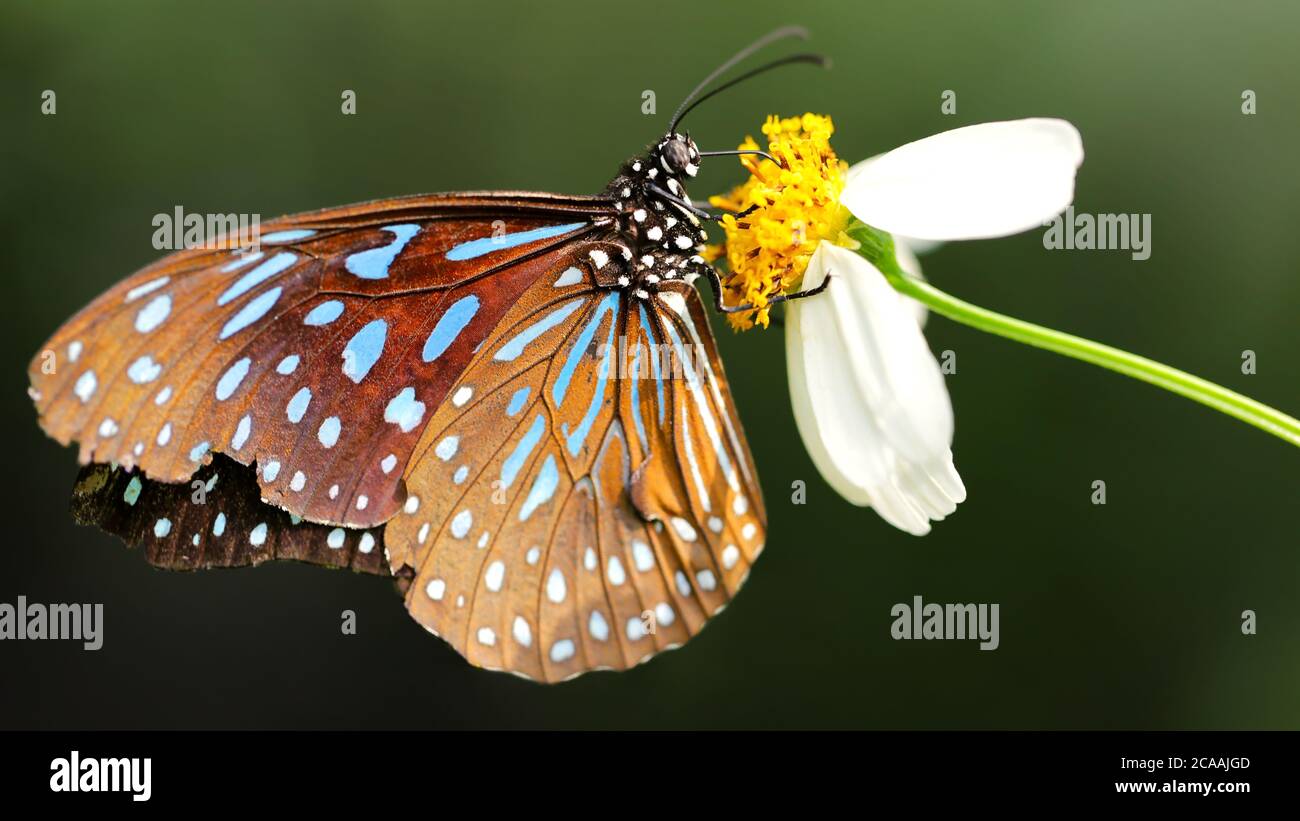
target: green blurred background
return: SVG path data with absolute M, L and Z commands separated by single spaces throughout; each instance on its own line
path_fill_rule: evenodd
M 1065 116 L 1082 131 L 1087 157 L 1078 177 L 1078 210 L 1153 214 L 1153 256 L 1139 263 L 1122 251 L 1044 251 L 1040 233 L 943 247 L 923 261 L 934 282 L 971 301 L 1166 361 L 1295 413 L 1300 411 L 1297 351 L 1300 88 L 1296 3 L 974 2 L 337 3 L 8 2 L 0 8 L 0 234 L 5 276 L 3 407 L 6 482 L 0 598 L 105 603 L 106 647 L 92 654 L 69 642 L 0 643 L 0 727 L 491 727 L 1300 728 L 1300 589 L 1296 449 L 1251 428 L 1141 384 L 932 318 L 926 333 L 935 352 L 954 350 L 955 455 L 970 499 L 926 538 L 909 537 L 838 498 L 819 477 L 799 443 L 786 393 L 781 330 L 734 335 L 717 323 L 725 362 L 763 481 L 770 515 L 769 547 L 740 597 L 693 642 L 627 674 L 595 674 L 551 689 L 474 669 L 412 622 L 386 581 L 294 565 L 183 575 L 155 571 L 109 536 L 73 525 L 65 512 L 76 456 L 42 436 L 26 395 L 25 362 L 60 323 L 110 284 L 153 259 L 151 216 L 172 210 L 273 215 L 404 193 L 497 187 L 595 193 L 624 158 L 658 135 L 679 98 L 715 64 L 749 39 L 781 23 L 804 23 L 835 69 L 790 68 L 726 94 L 691 116 L 688 127 L 705 148 L 730 148 L 769 113 L 832 113 L 840 155 L 855 160 L 957 125 L 1027 116 Z M 981 653 L 973 642 L 892 641 L 889 608 L 918 594 L 937 602 L 999 602 L 1001 649 Z M 691 193 L 714 193 L 740 180 L 739 167 L 720 159 L 707 164 Z M 359 636 L 339 635 L 341 610 L 358 612 Z M 1242 636 L 1240 613 L 1256 610 L 1259 635 Z M 42 90 L 57 91 L 57 115 L 40 115 Z M 358 114 L 340 114 L 342 90 L 357 91 Z M 957 115 L 939 113 L 943 90 L 957 92 Z M 1241 114 L 1242 90 L 1258 93 L 1258 114 Z M 790 504 L 793 481 L 808 482 L 807 505 Z M 640 113 L 644 89 L 657 92 L 658 115 Z M 1241 374 L 1242 350 L 1257 352 L 1258 374 Z M 1095 479 L 1108 483 L 1107 505 L 1090 503 Z

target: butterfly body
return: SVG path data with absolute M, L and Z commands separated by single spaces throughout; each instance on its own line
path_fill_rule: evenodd
M 480 192 L 391 199 L 286 217 L 264 225 L 258 250 L 190 249 L 170 255 L 115 286 L 66 323 L 34 358 L 29 373 L 42 427 L 60 443 L 79 442 L 81 462 L 121 466 L 112 476 L 83 473 L 77 510 L 139 546 L 159 566 L 180 568 L 251 564 L 278 557 L 370 568 L 379 547 L 413 617 L 477 665 L 553 682 L 593 669 L 623 669 L 683 643 L 731 599 L 762 548 L 766 521 L 756 475 L 700 299 L 690 283 L 707 268 L 697 254 L 706 236 L 684 190 L 700 159 L 693 142 L 672 133 L 623 166 L 602 196 Z M 184 495 L 166 489 L 208 475 L 219 452 L 224 471 L 248 471 L 235 483 L 217 484 L 204 512 L 182 509 Z

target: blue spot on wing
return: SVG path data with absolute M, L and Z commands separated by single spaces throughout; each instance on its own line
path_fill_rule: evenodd
M 446 259 L 452 261 L 462 261 L 479 257 L 496 250 L 502 250 L 528 243 L 561 235 L 585 226 L 587 223 L 580 222 L 569 224 L 543 227 L 526 231 L 483 238 L 456 245 L 446 253 Z
M 344 305 L 340 300 L 329 300 L 318 305 L 307 314 L 304 319 L 304 324 L 312 326 L 320 326 L 328 324 L 334 321 L 343 313 Z
M 642 348 L 638 345 L 634 355 L 630 383 L 632 411 L 635 425 L 642 447 L 648 450 L 648 442 L 639 403 L 639 390 L 638 386 L 642 353 Z
M 402 389 L 388 404 L 385 409 L 384 418 L 386 422 L 397 425 L 404 433 L 408 433 L 412 430 L 422 421 L 426 408 L 424 403 L 417 400 L 414 389 L 408 386 Z
M 267 279 L 282 272 L 291 266 L 296 259 L 296 255 L 288 252 L 281 252 L 258 265 L 238 279 L 235 283 L 218 297 L 217 304 L 224 305 L 250 290 Z
M 604 315 L 611 310 L 615 310 L 619 300 L 619 292 L 613 290 L 601 302 L 576 342 L 570 350 L 568 358 L 553 387 L 553 398 L 557 408 L 562 404 L 574 372 L 580 360 L 584 356 Z M 611 324 L 611 335 L 613 328 Z
M 606 388 L 611 368 L 611 357 L 613 353 L 613 341 L 618 315 L 617 309 L 615 309 L 614 317 L 610 324 L 603 356 L 598 368 L 598 380 L 589 406 L 578 426 L 567 438 L 567 445 L 571 455 L 577 455 L 590 431 L 604 401 Z M 619 296 L 615 291 L 614 296 Z
M 665 419 L 664 386 L 663 377 L 660 368 L 660 361 L 654 341 L 655 337 L 651 333 L 644 305 L 639 306 L 640 320 L 647 342 L 650 347 L 648 351 L 651 365 L 652 374 L 656 382 L 657 392 L 658 421 L 660 426 L 664 425 Z
M 522 409 L 531 391 L 531 387 L 526 386 L 517 390 L 512 396 L 507 408 L 507 415 L 512 417 L 518 414 Z
M 283 290 L 279 286 L 263 293 L 248 303 L 233 317 L 224 326 L 218 338 L 223 340 L 263 317 L 274 305 Z
M 312 398 L 312 392 L 309 387 L 304 386 L 298 391 L 286 406 L 286 410 L 287 418 L 295 424 L 301 421 Z
M 552 498 L 558 486 L 559 476 L 558 469 L 553 455 L 548 455 L 535 479 L 528 495 L 519 513 L 519 521 L 526 521 L 535 510 L 539 506 Z
M 221 268 L 220 271 L 224 273 L 230 273 L 237 269 L 260 259 L 264 256 L 264 252 L 258 251 L 253 253 L 236 256 L 234 260 Z
M 387 245 L 355 253 L 349 256 L 345 264 L 346 269 L 351 273 L 363 279 L 384 279 L 388 277 L 389 267 L 409 241 L 419 232 L 421 226 L 414 224 L 384 226 L 383 230 L 395 234 L 395 239 Z
M 240 385 L 250 369 L 251 361 L 250 357 L 244 357 L 238 361 L 227 370 L 218 381 L 216 389 L 216 398 L 221 401 L 228 399 Z
M 526 328 L 501 347 L 493 357 L 498 361 L 512 361 L 520 356 L 526 346 L 547 331 L 559 324 L 576 310 L 586 303 L 587 299 L 576 299 L 562 305 L 541 319 Z
M 477 296 L 472 294 L 460 299 L 448 308 L 440 318 L 426 341 L 422 355 L 423 361 L 432 362 L 442 355 L 452 344 L 477 313 L 480 304 Z
M 502 488 L 509 487 L 513 482 L 522 468 L 524 463 L 535 448 L 545 431 L 545 418 L 539 413 L 514 450 L 503 464 L 501 475 Z
M 730 475 L 733 471 L 732 463 L 719 436 L 717 435 L 716 424 L 702 394 L 703 379 L 695 370 L 681 340 L 671 322 L 664 322 L 676 355 L 681 361 L 686 384 L 696 402 L 698 413 L 713 445 L 715 453 L 724 474 Z
M 260 241 L 264 243 L 279 243 L 290 242 L 311 237 L 315 235 L 316 231 L 308 229 L 290 229 L 270 233 L 260 236 Z
M 142 491 L 142 482 L 138 474 L 132 477 L 123 495 L 123 500 L 129 505 L 134 506 L 136 503 Z
M 338 417 L 334 416 L 328 418 L 323 421 L 318 429 L 317 436 L 318 440 L 327 448 L 332 447 L 337 443 L 341 430 L 341 422 Z
M 384 319 L 375 319 L 357 332 L 347 344 L 343 352 L 343 373 L 355 383 L 359 384 L 365 377 L 381 356 L 385 344 L 388 325 Z

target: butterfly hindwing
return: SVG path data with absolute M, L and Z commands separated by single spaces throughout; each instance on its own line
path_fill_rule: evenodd
M 427 417 L 444 399 L 477 346 L 534 278 L 552 269 L 567 243 L 603 219 L 590 200 L 533 195 L 468 195 L 388 201 L 284 218 L 264 228 L 258 253 L 190 249 L 169 256 L 110 290 L 62 327 L 31 363 L 32 392 L 46 430 L 60 442 L 79 441 L 81 459 L 140 468 L 148 479 L 185 481 L 217 451 L 258 467 L 261 496 L 295 514 L 317 521 L 367 528 L 390 518 L 404 499 L 400 480 Z M 481 214 L 493 208 L 500 216 L 488 221 Z
M 211 462 L 197 469 L 189 483 L 167 483 L 154 481 L 116 466 L 94 463 L 82 468 L 75 485 L 71 505 L 74 519 L 80 524 L 97 526 L 123 539 L 129 545 L 142 550 L 150 564 L 173 571 L 256 565 L 273 559 L 294 560 L 382 575 L 390 573 L 383 559 L 383 528 L 355 530 L 307 522 L 261 502 L 252 471 L 218 453 Z
M 691 289 L 661 291 L 659 302 L 665 308 L 658 313 L 660 358 L 674 369 L 664 377 L 671 387 L 671 442 L 676 458 L 671 469 L 668 460 L 650 460 L 645 467 L 646 474 L 633 487 L 638 507 L 663 517 L 690 547 L 700 566 L 706 561 L 700 551 L 705 545 L 716 566 L 712 582 L 707 575 L 701 587 L 724 586 L 733 596 L 765 542 L 766 514 L 757 476 L 702 303 Z M 665 436 L 667 428 L 663 424 L 649 428 L 654 431 Z M 685 521 L 673 521 L 675 513 Z
M 446 402 L 438 409 L 418 445 L 406 479 L 411 499 L 385 529 L 391 568 L 415 574 L 405 597 L 412 616 L 478 665 L 552 682 L 598 668 L 624 669 L 685 641 L 728 602 L 763 545 L 765 519 L 753 469 L 696 292 L 684 283 L 671 284 L 648 300 L 592 287 L 590 273 L 578 278 L 558 268 L 527 291 L 485 343 L 453 390 L 472 397 L 462 406 Z

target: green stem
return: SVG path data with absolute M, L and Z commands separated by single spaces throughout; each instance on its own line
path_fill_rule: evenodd
M 1196 401 L 1274 435 L 1300 447 L 1300 420 L 1234 391 L 1161 363 L 1110 346 L 1006 316 L 971 304 L 941 291 L 928 283 L 899 271 L 886 273 L 887 278 L 896 290 L 919 301 L 938 314 L 980 330 L 1087 362 L 1148 383 Z
M 1243 421 L 1300 447 L 1300 420 L 1229 389 L 1150 359 L 1106 345 L 1003 315 L 958 299 L 922 280 L 908 275 L 896 263 L 891 242 L 877 235 L 861 249 L 897 291 L 920 302 L 933 311 L 950 319 L 986 332 L 1096 365 L 1148 383 L 1188 398 Z M 852 232 L 857 239 L 868 239 L 861 232 Z

